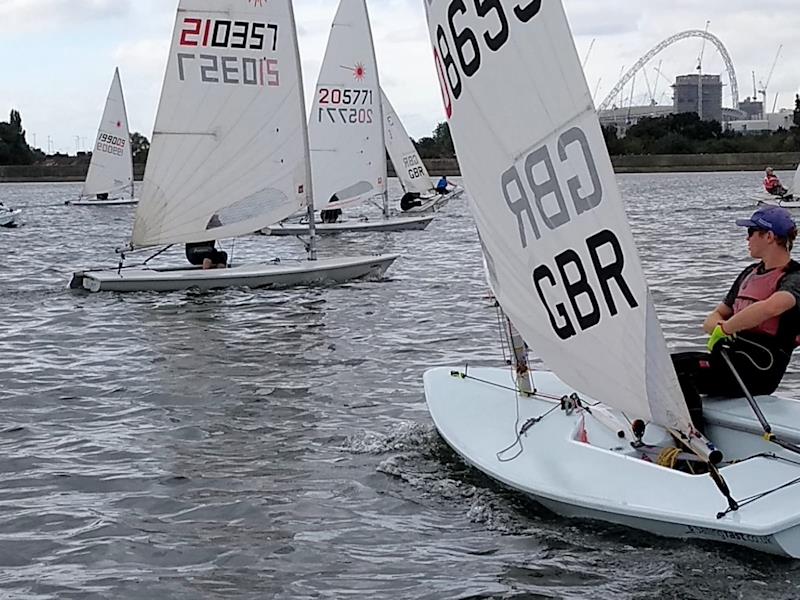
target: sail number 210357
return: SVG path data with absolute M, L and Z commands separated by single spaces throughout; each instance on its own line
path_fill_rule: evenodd
M 498 52 L 508 42 L 510 34 L 510 19 L 516 19 L 523 23 L 528 23 L 540 12 L 543 0 L 520 0 L 516 3 L 506 2 L 499 0 L 449 0 L 446 23 L 437 25 L 434 53 L 448 118 L 452 115 L 452 100 L 458 100 L 463 92 L 462 77 L 472 77 L 480 70 L 483 52 Z M 478 33 L 461 22 L 472 13 L 480 18 L 486 29 Z M 513 4 L 508 12 L 504 5 Z

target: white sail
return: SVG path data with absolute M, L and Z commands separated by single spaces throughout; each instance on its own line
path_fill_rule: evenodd
M 424 0 L 450 126 L 481 238 L 493 288 L 502 307 L 531 347 L 566 384 L 630 415 L 689 432 L 690 421 L 644 276 L 599 124 L 561 1 L 503 0 L 483 4 L 451 0 Z
M 386 189 L 386 165 L 379 80 L 371 30 L 365 0 L 341 0 L 332 27 L 317 84 L 309 122 L 309 136 L 315 204 L 317 209 L 340 207 L 356 204 L 384 194 Z M 337 202 L 329 203 L 335 194 Z
M 795 171 L 793 181 L 791 187 L 789 191 L 793 194 L 796 195 L 800 194 L 800 163 Z
M 384 122 L 384 131 L 386 148 L 402 187 L 404 191 L 424 194 L 433 190 L 434 185 L 424 164 L 400 119 L 383 90 L 381 90 L 381 94 Z
M 116 194 L 132 191 L 133 175 L 132 155 L 127 114 L 118 69 L 116 69 L 114 74 L 99 128 L 87 175 L 81 196 L 94 196 L 101 193 Z
M 132 237 L 132 247 L 210 240 L 247 234 L 278 222 L 306 206 L 309 190 L 306 125 L 294 18 L 290 0 L 180 0 L 146 172 Z

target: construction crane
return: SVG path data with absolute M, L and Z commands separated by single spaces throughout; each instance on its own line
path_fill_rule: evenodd
M 773 74 L 781 52 L 783 45 L 784 44 L 780 44 L 776 53 L 775 58 L 770 69 L 769 73 L 765 82 L 759 81 L 760 88 L 758 91 L 762 96 L 764 113 L 763 117 L 766 118 L 767 102 L 767 90 Z

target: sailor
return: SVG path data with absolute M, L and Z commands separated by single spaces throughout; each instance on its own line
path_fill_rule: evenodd
M 747 388 L 754 395 L 769 395 L 776 390 L 788 366 L 792 352 L 800 341 L 800 265 L 789 256 L 798 232 L 796 224 L 787 209 L 774 206 L 760 207 L 749 219 L 737 219 L 736 225 L 746 227 L 750 257 L 759 260 L 744 269 L 736 279 L 724 299 L 706 319 L 702 328 L 710 335 L 707 345 L 709 353 L 683 353 L 674 355 L 673 359 L 682 389 L 691 410 L 698 410 L 699 394 L 724 397 L 740 397 L 744 392 L 720 352 L 724 349 Z
M 104 192 L 96 194 L 96 199 L 99 200 L 108 200 L 109 196 L 108 192 Z
M 342 210 L 338 208 L 334 208 L 336 209 L 321 210 L 320 215 L 321 219 L 323 223 L 336 223 L 342 214 Z M 333 194 L 329 200 L 329 203 L 334 203 L 339 201 L 338 195 Z
M 445 175 L 443 175 L 437 183 L 435 190 L 436 192 L 442 195 L 446 195 L 448 193 L 448 189 L 449 183 Z
M 417 192 L 406 192 L 402 197 L 400 202 L 400 206 L 402 211 L 407 211 L 412 208 L 417 207 L 422 205 L 422 203 L 419 199 L 421 194 Z
M 186 244 L 186 256 L 189 263 L 196 266 L 200 266 L 204 269 L 226 268 L 228 259 L 227 253 L 216 248 L 214 240 L 205 241 Z
M 775 173 L 772 167 L 767 167 L 765 172 L 764 187 L 769 194 L 783 197 L 787 194 L 788 190 L 784 187 Z

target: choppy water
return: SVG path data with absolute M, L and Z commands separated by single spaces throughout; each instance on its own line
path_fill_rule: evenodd
M 501 355 L 494 312 L 487 306 L 478 243 L 464 200 L 452 203 L 426 232 L 323 239 L 322 254 L 402 251 L 387 280 L 326 288 L 281 291 L 232 290 L 203 293 L 88 295 L 65 290 L 71 269 L 114 262 L 113 246 L 125 239 L 134 210 L 64 207 L 63 200 L 76 194 L 78 185 L 0 185 L 0 201 L 24 208 L 25 227 L 0 232 L 0 598 L 210 598 L 482 598 L 679 599 L 800 597 L 800 564 L 722 545 L 665 540 L 627 529 L 563 520 L 466 468 L 437 437 L 425 407 L 420 377 L 427 366 L 497 363 Z M 701 343 L 700 323 L 746 261 L 746 239 L 731 221 L 753 210 L 746 194 L 757 189 L 760 176 L 748 173 L 620 176 L 632 224 L 669 342 L 676 347 Z M 236 258 L 300 255 L 298 242 L 254 237 L 236 242 Z M 784 393 L 800 393 L 800 374 L 795 363 L 785 379 Z

